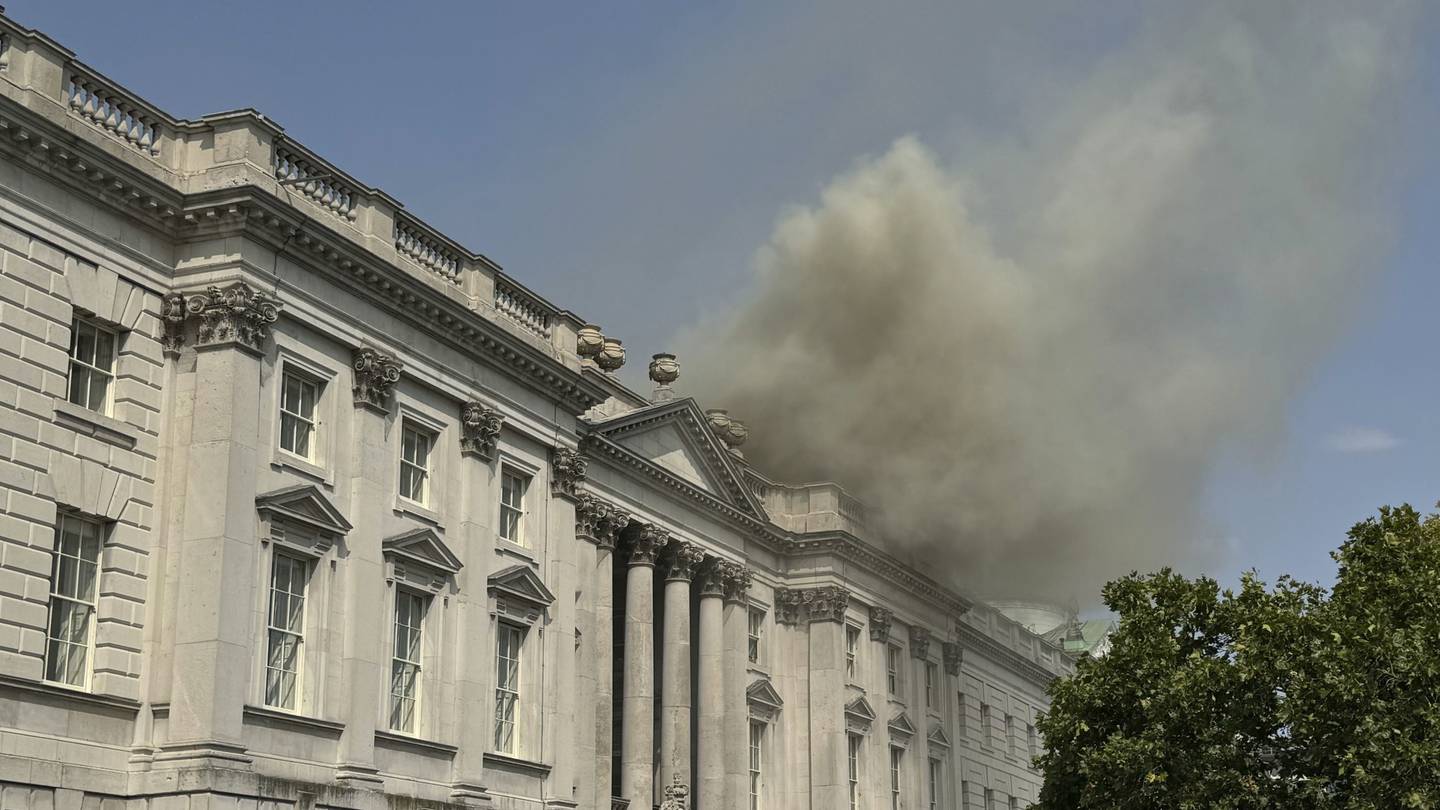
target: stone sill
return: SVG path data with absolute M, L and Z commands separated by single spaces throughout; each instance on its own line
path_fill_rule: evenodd
M 67 400 L 56 397 L 53 399 L 55 422 L 78 433 L 92 437 L 130 451 L 138 444 L 141 434 L 140 430 L 127 423 L 74 404 Z
M 36 681 L 0 674 L 0 688 L 26 691 L 34 694 L 61 700 L 82 703 L 103 709 L 122 713 L 132 717 L 139 711 L 141 704 L 137 701 L 126 698 L 98 694 L 73 687 L 65 686 L 45 681 Z
M 499 556 L 508 556 L 517 558 L 534 567 L 538 568 L 539 564 L 537 556 L 532 548 L 515 543 L 496 536 L 495 552 Z
M 244 719 L 271 726 L 284 727 L 292 730 L 318 733 L 337 738 L 344 732 L 345 724 L 341 722 L 331 721 L 266 707 L 247 705 L 243 707 Z
M 433 756 L 453 757 L 458 751 L 457 746 L 426 739 L 402 733 L 377 730 L 375 734 L 375 740 L 377 744 L 386 743 L 393 747 L 406 748 L 425 754 Z
M 396 496 L 396 501 L 393 510 L 395 514 L 414 518 L 443 529 L 441 518 L 439 513 L 424 505 Z
M 543 778 L 551 772 L 551 765 L 492 752 L 486 752 L 483 756 L 485 767 L 494 767 L 500 770 L 519 773 L 539 778 Z
M 313 480 L 329 489 L 333 489 L 334 483 L 329 470 L 322 466 L 282 450 L 277 449 L 270 463 L 271 469 L 289 471 Z

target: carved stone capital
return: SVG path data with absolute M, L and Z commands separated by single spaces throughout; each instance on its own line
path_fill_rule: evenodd
M 236 347 L 257 354 L 264 354 L 266 341 L 270 338 L 270 326 L 277 321 L 281 305 L 274 297 L 254 289 L 244 281 L 236 281 L 226 287 L 210 286 L 201 292 L 191 294 L 173 293 L 166 295 L 162 301 L 161 315 L 164 326 L 161 345 L 167 354 L 177 357 L 183 347 L 187 322 L 194 320 L 198 323 L 196 334 L 196 348 Z
M 963 660 L 963 649 L 958 642 L 944 642 L 942 646 L 942 650 L 945 669 L 947 673 L 952 676 L 959 676 Z
M 725 593 L 725 566 L 731 564 L 717 558 L 710 557 L 705 559 L 697 568 L 695 579 L 701 597 L 723 597 Z
M 927 659 L 931 638 L 929 630 L 920 627 L 912 626 L 909 629 L 910 651 L 913 658 L 920 659 Z
M 402 365 L 398 359 L 366 345 L 354 350 L 352 363 L 353 379 L 352 390 L 355 406 L 366 407 L 388 414 L 390 397 L 394 387 L 399 382 Z
M 671 542 L 665 550 L 664 559 L 666 566 L 666 580 L 683 581 L 689 582 L 694 578 L 697 568 L 704 558 L 704 553 L 699 547 L 689 542 L 676 540 Z
M 752 572 L 746 567 L 736 563 L 726 562 L 721 564 L 723 569 L 722 576 L 726 602 L 739 604 L 745 602 L 752 579 Z
M 871 607 L 869 613 L 869 634 L 872 641 L 888 642 L 893 615 L 891 610 L 881 607 Z
M 461 433 L 460 442 L 462 454 L 473 456 L 487 462 L 492 461 L 504 420 L 503 414 L 479 401 L 471 400 L 461 404 Z
M 577 538 L 599 545 L 599 536 L 601 532 L 601 525 L 608 522 L 612 508 L 610 504 L 588 493 L 582 493 L 577 496 L 575 505 L 576 525 L 576 534 Z
M 635 535 L 630 546 L 628 564 L 635 565 L 654 566 L 658 552 L 669 543 L 670 537 L 668 533 L 660 527 L 650 524 L 645 524 Z
M 777 609 L 776 616 L 779 623 L 795 625 L 804 622 L 843 622 L 849 601 L 849 591 L 842 587 L 830 585 L 803 589 L 782 589 L 777 592 L 776 599 Z
M 550 482 L 552 496 L 574 500 L 578 494 L 580 487 L 585 480 L 588 460 L 576 450 L 557 446 L 552 453 Z
M 627 527 L 631 519 L 628 513 L 610 504 L 609 513 L 596 523 L 596 541 L 599 548 L 611 550 L 616 548 L 620 532 Z

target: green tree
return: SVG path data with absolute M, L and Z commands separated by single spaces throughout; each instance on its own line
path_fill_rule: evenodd
M 1212 578 L 1187 579 L 1168 570 L 1149 575 L 1133 574 L 1106 585 L 1103 598 L 1120 619 L 1108 656 L 1080 661 L 1075 675 L 1052 684 L 1050 712 L 1038 723 L 1046 746 L 1038 761 L 1045 777 L 1038 806 L 1047 810 L 1266 808 L 1347 809 L 1440 808 L 1440 515 L 1422 516 L 1403 505 L 1356 525 L 1334 557 L 1339 567 L 1333 591 L 1284 577 L 1270 589 L 1251 572 L 1235 590 L 1222 590 Z

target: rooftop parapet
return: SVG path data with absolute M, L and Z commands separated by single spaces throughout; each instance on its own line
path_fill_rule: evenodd
M 537 295 L 482 254 L 472 251 L 421 220 L 390 195 L 353 177 L 286 134 L 283 127 L 251 109 L 209 115 L 193 120 L 176 118 L 77 59 L 75 54 L 49 37 L 0 14 L 0 93 L 112 159 L 121 161 L 129 172 L 114 172 L 81 154 L 70 139 L 48 139 L 0 121 L 6 137 L 37 140 L 32 146 L 48 151 L 73 171 L 116 186 L 137 205 L 162 218 L 183 216 L 180 206 L 160 195 L 147 194 L 120 175 L 135 172 L 182 195 L 250 186 L 263 191 L 408 274 L 458 293 L 468 307 L 578 370 L 575 335 L 583 321 Z

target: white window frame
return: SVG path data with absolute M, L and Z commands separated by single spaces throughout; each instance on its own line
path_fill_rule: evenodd
M 848 622 L 845 626 L 845 655 L 847 680 L 852 681 L 857 680 L 859 672 L 859 649 L 861 642 L 861 628 Z
M 439 436 L 439 432 L 418 420 L 407 417 L 401 423 L 400 461 L 397 483 L 397 491 L 402 501 L 428 508 L 433 502 L 433 458 Z M 418 461 L 420 453 L 412 453 L 412 458 L 407 459 L 407 441 L 412 434 L 417 437 L 417 449 L 419 438 L 424 440 L 424 453 L 423 464 Z M 414 477 L 419 474 L 419 498 L 416 497 Z M 407 489 L 407 472 L 410 473 L 408 494 Z
M 848 798 L 850 810 L 860 810 L 861 804 L 861 790 L 863 771 L 863 749 L 864 739 L 862 735 L 854 732 L 847 732 L 847 768 Z
M 277 437 L 276 446 L 280 452 L 311 464 L 319 464 L 321 457 L 321 415 L 323 398 L 327 381 L 301 369 L 291 362 L 283 362 L 281 368 L 278 400 Z M 287 403 L 292 379 L 302 392 L 308 388 L 311 392 L 310 413 L 306 414 L 297 409 L 292 409 L 293 403 Z M 287 429 L 287 421 L 305 429 L 306 452 L 300 452 L 293 447 L 286 447 L 287 435 L 296 435 L 295 431 Z
M 942 759 L 933 756 L 928 758 L 928 768 L 927 772 L 929 796 L 929 810 L 939 810 L 943 805 L 944 781 L 944 764 Z
M 752 665 L 759 666 L 765 662 L 764 637 L 765 623 L 769 612 L 761 605 L 749 604 L 747 612 L 747 662 Z
M 49 590 L 44 668 L 44 679 L 48 682 L 78 689 L 88 689 L 93 671 L 101 558 L 106 538 L 106 525 L 102 522 L 63 511 L 57 515 Z M 67 616 L 71 626 L 67 636 L 57 636 L 57 622 L 64 621 Z M 76 526 L 73 548 L 66 540 L 67 527 Z M 87 566 L 90 570 L 88 594 L 81 593 Z M 78 629 L 72 625 L 79 611 L 85 613 Z M 78 668 L 70 666 L 78 652 L 82 657 Z M 72 576 L 66 577 L 66 560 L 70 561 Z M 77 629 L 84 637 L 79 641 L 75 641 Z M 88 553 L 93 547 L 93 557 Z M 72 580 L 67 587 L 66 579 Z
M 764 762 L 766 725 L 763 721 L 753 718 L 749 720 L 748 742 L 749 786 L 749 810 L 762 810 L 762 800 L 764 771 L 763 766 Z
M 120 350 L 121 333 L 115 329 L 104 325 L 92 318 L 77 314 L 72 317 L 71 339 L 68 354 L 66 397 L 70 403 L 106 416 L 111 416 L 116 378 L 116 367 Z M 89 358 L 82 358 L 79 353 L 81 333 L 86 330 L 92 332 Z M 102 366 L 98 351 L 101 335 L 108 337 L 110 346 L 108 364 Z M 92 403 L 94 382 L 98 378 L 103 380 L 105 388 L 98 406 Z M 82 402 L 76 402 L 76 386 L 81 379 L 85 380 Z
M 895 698 L 901 698 L 903 694 L 903 651 L 899 645 L 891 643 L 886 645 L 886 668 L 887 690 L 888 695 Z
M 902 786 L 903 782 L 902 776 L 903 766 L 904 748 L 891 744 L 889 762 L 891 810 L 902 810 L 903 804 Z
M 431 595 L 417 590 L 396 587 L 392 607 L 390 673 L 387 706 L 387 728 L 393 732 L 418 736 L 422 730 L 422 709 L 425 692 L 423 685 L 424 669 L 425 621 L 431 606 Z M 397 710 L 407 701 L 411 704 L 407 724 L 397 717 Z M 406 641 L 410 641 L 411 650 L 402 650 L 402 629 L 407 633 Z M 402 625 L 402 605 L 406 608 L 410 621 Z M 408 676 L 397 680 L 402 673 Z
M 499 753 L 515 757 L 520 752 L 521 738 L 523 655 L 528 628 L 518 624 L 503 621 L 497 623 L 495 658 L 496 673 L 495 690 L 495 706 L 491 739 L 491 749 Z M 501 732 L 507 725 L 509 733 L 505 745 L 501 745 Z M 507 665 L 510 672 L 510 684 L 504 684 Z M 511 640 L 509 647 L 511 655 L 505 656 L 507 638 Z M 508 702 L 509 710 L 508 720 L 503 713 L 503 708 Z
M 924 669 L 925 705 L 927 710 L 938 710 L 937 699 L 938 666 L 933 661 L 924 661 Z
M 511 464 L 502 464 L 501 468 L 500 493 L 498 509 L 497 536 L 501 539 L 527 549 L 530 545 L 527 534 L 527 524 L 529 492 L 534 480 L 533 475 Z M 514 492 L 508 485 L 513 481 L 519 483 L 519 492 L 518 503 L 507 503 L 507 492 Z M 513 515 L 513 524 L 508 519 Z
M 297 554 L 276 551 L 271 554 L 269 584 L 267 588 L 265 651 L 261 702 L 268 708 L 298 713 L 304 709 L 305 632 L 309 586 L 314 560 Z M 272 702 L 271 694 L 272 672 L 280 673 L 281 679 L 288 671 L 291 678 L 290 706 L 283 701 Z M 273 665 L 276 660 L 277 641 L 291 640 L 294 645 L 294 670 L 290 671 Z M 298 601 L 299 609 L 291 628 L 277 623 L 276 610 L 278 599 L 282 594 L 288 610 L 292 602 Z M 288 586 L 282 593 L 277 589 L 282 564 L 286 567 Z M 294 588 L 297 566 L 299 573 L 298 591 Z

